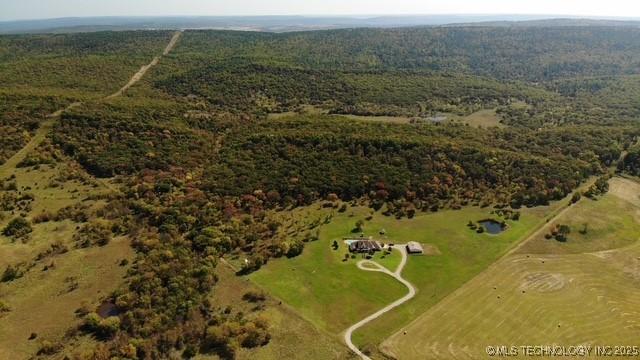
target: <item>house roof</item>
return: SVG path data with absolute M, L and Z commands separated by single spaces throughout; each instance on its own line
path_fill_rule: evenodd
M 359 240 L 350 244 L 349 247 L 352 251 L 360 251 L 379 250 L 381 249 L 379 244 L 375 241 L 371 240 Z

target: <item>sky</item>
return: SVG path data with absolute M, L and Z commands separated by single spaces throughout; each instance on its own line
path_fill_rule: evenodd
M 174 15 L 336 15 L 397 15 L 418 14 L 422 15 L 443 14 L 505 14 L 566 15 L 616 17 L 640 17 L 640 0 L 0 0 L 0 20 L 34 19 L 64 17 L 105 16 L 151 16 Z

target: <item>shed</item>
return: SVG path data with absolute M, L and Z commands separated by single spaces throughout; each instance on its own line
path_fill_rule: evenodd
M 406 246 L 406 249 L 409 254 L 421 254 L 423 253 L 423 249 L 421 244 L 411 241 L 413 242 L 408 242 Z

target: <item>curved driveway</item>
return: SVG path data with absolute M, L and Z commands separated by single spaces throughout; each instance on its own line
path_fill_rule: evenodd
M 372 360 L 359 350 L 353 343 L 351 339 L 354 331 L 384 314 L 406 302 L 415 296 L 416 292 L 415 287 L 401 276 L 402 271 L 406 265 L 407 259 L 406 245 L 395 245 L 394 248 L 402 253 L 402 260 L 394 272 L 392 272 L 374 261 L 366 260 L 359 261 L 357 265 L 361 270 L 380 272 L 387 274 L 403 284 L 408 288 L 409 292 L 403 297 L 397 300 L 375 313 L 365 318 L 347 329 L 344 335 L 345 342 L 350 349 L 363 359 L 368 360 Z M 369 265 L 373 267 L 367 267 L 364 265 Z

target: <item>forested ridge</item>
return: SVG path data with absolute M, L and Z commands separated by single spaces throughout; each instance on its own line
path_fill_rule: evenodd
M 634 96 L 637 80 L 634 74 L 639 64 L 636 55 L 640 50 L 637 29 L 610 27 L 559 27 L 539 28 L 467 27 L 402 29 L 359 29 L 279 34 L 218 31 L 190 31 L 172 57 L 159 68 L 152 80 L 153 86 L 171 95 L 200 97 L 223 108 L 273 112 L 286 111 L 301 103 L 322 104 L 331 112 L 367 115 L 392 115 L 425 116 L 438 112 L 468 114 L 481 108 L 506 107 L 519 100 L 533 106 L 526 110 L 535 113 L 529 124 L 592 122 L 600 124 L 632 119 L 640 112 Z M 517 120 L 512 125 L 525 122 Z
M 465 27 L 429 28 L 431 27 L 402 29 L 362 29 L 276 34 L 196 31 L 190 36 L 176 52 L 177 56 L 192 55 L 194 60 L 204 57 L 214 57 L 218 60 L 233 57 L 245 57 L 253 60 L 274 63 L 284 62 L 308 68 L 329 69 L 339 68 L 347 70 L 364 69 L 414 69 L 482 75 L 509 81 L 514 80 L 543 81 L 576 76 L 632 74 L 639 62 L 631 56 L 640 52 L 639 30 L 631 28 L 605 27 L 559 27 L 537 28 Z
M 223 255 L 246 260 L 238 270 L 241 275 L 257 270 L 272 258 L 300 255 L 306 242 L 317 240 L 319 225 L 332 219 L 307 219 L 296 229 L 285 229 L 273 214 L 312 204 L 333 207 L 363 204 L 397 218 L 470 206 L 512 210 L 549 204 L 570 194 L 589 177 L 607 175 L 613 167 L 633 175 L 640 174 L 638 79 L 640 30 L 634 28 L 569 26 L 524 28 L 472 27 L 334 30 L 280 34 L 224 31 L 186 31 L 176 48 L 121 99 L 100 100 L 161 51 L 171 34 L 163 31 L 0 37 L 0 78 L 8 88 L 0 93 L 0 160 L 4 161 L 23 146 L 47 114 L 81 98 L 85 104 L 66 111 L 55 124 L 42 158 L 31 158 L 20 166 L 38 167 L 59 151 L 96 178 L 111 178 L 120 190 L 87 215 L 74 208 L 38 217 L 41 222 L 75 218 L 78 243 L 91 247 L 113 236 L 127 236 L 136 252 L 122 287 L 107 296 L 119 315 L 103 319 L 94 313 L 95 304 L 81 312 L 78 333 L 92 335 L 99 345 L 89 351 L 87 358 L 124 357 L 146 359 L 212 353 L 231 359 L 243 348 L 257 347 L 270 342 L 269 325 L 257 312 L 247 313 L 221 308 L 209 298 L 217 283 L 215 268 Z M 494 112 L 495 123 L 472 127 L 464 119 L 482 110 Z M 94 217 L 110 226 L 83 223 Z M 385 121 L 382 115 L 400 117 L 400 122 Z M 356 120 L 345 115 L 365 116 Z

